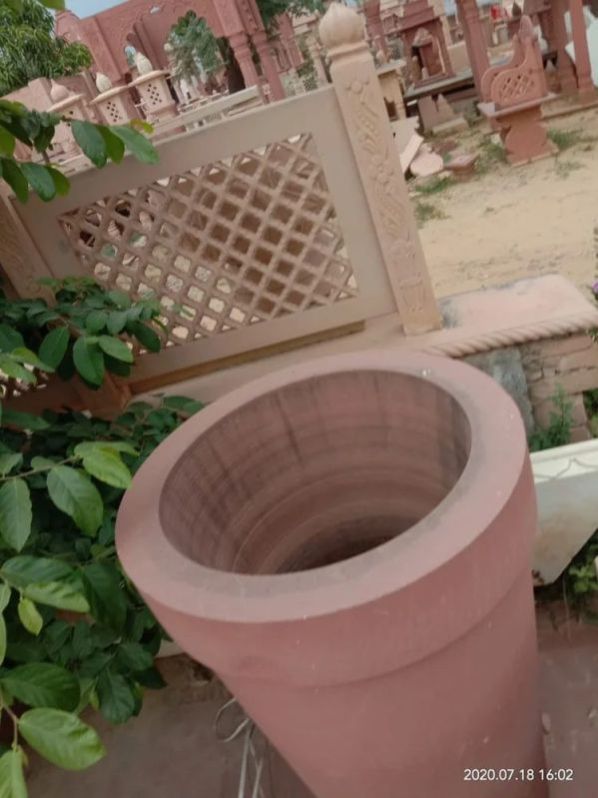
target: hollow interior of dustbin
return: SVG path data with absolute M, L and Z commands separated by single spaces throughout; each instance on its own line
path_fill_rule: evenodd
M 317 568 L 360 555 L 400 535 L 435 509 L 455 486 L 466 465 L 471 448 L 471 430 L 466 414 L 456 399 L 425 375 L 420 377 L 390 371 L 366 370 L 334 373 L 293 382 L 258 396 L 209 426 L 184 452 L 164 485 L 160 502 L 160 520 L 167 538 L 185 556 L 209 568 L 245 574 L 280 574 Z

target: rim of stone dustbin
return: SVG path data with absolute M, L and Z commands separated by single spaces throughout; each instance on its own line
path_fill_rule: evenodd
M 121 504 L 116 525 L 117 552 L 127 573 L 145 596 L 173 611 L 215 622 L 268 624 L 324 616 L 379 600 L 414 584 L 446 565 L 489 530 L 514 493 L 526 468 L 527 448 L 521 417 L 513 399 L 488 376 L 470 366 L 445 358 L 418 353 L 397 355 L 386 351 L 369 351 L 319 359 L 273 373 L 229 393 L 188 420 L 155 451 L 137 473 Z M 269 575 L 249 575 L 215 570 L 189 559 L 168 540 L 160 521 L 161 497 L 170 472 L 196 440 L 227 415 L 260 396 L 287 385 L 320 376 L 356 371 L 392 372 L 409 375 L 431 382 L 455 399 L 470 424 L 471 444 L 466 466 L 452 490 L 425 518 L 392 540 L 351 559 L 306 571 Z M 503 581 L 497 600 L 508 588 Z M 497 564 L 497 568 L 510 567 L 507 561 Z M 511 573 L 508 584 L 516 577 Z

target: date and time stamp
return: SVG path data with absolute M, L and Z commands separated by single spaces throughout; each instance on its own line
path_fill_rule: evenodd
M 501 768 L 500 769 L 488 768 L 466 768 L 464 771 L 464 781 L 477 782 L 530 782 L 534 781 L 555 782 L 570 782 L 574 781 L 574 772 L 572 768 L 567 768 L 551 769 L 553 768 L 525 769 Z

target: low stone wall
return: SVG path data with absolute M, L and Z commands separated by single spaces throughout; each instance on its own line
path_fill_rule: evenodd
M 591 437 L 588 427 L 588 421 L 583 400 L 583 392 L 598 388 L 598 346 L 588 334 L 575 334 L 562 337 L 543 340 L 520 346 L 519 350 L 528 386 L 529 397 L 531 401 L 536 422 L 541 426 L 547 426 L 554 408 L 552 400 L 560 385 L 573 402 L 574 428 L 572 432 L 572 441 L 584 440 Z

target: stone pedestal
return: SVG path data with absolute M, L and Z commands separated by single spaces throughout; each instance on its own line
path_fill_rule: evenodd
M 91 115 L 88 111 L 85 94 L 74 94 L 60 84 L 54 84 L 49 95 L 54 102 L 48 109 L 48 113 L 55 113 L 67 119 L 90 120 Z M 65 156 L 75 155 L 79 149 L 69 125 L 65 123 L 59 123 L 54 140 L 55 145 L 61 146 Z
M 112 88 L 100 94 L 92 101 L 91 105 L 95 107 L 107 125 L 116 125 L 125 124 L 138 116 L 134 105 L 129 93 L 129 85 Z
M 399 71 L 395 64 L 388 64 L 377 69 L 380 86 L 391 120 L 403 119 L 407 117 L 403 98 L 402 82 Z
M 137 78 L 131 85 L 136 88 L 140 96 L 142 110 L 149 122 L 159 122 L 177 115 L 177 105 L 171 94 L 166 78 L 169 73 L 161 70 L 154 70 Z

